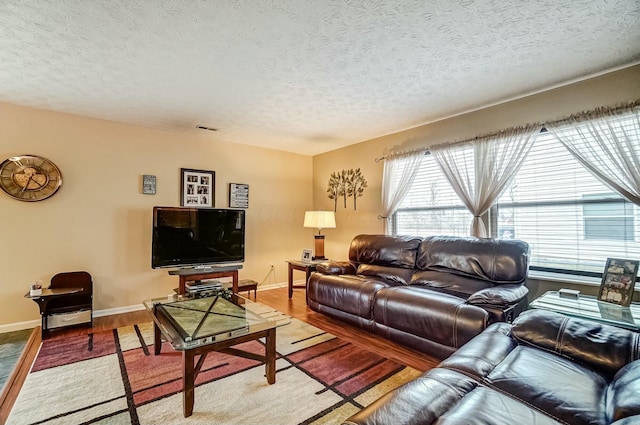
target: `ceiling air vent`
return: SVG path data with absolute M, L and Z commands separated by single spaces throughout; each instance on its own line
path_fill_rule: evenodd
M 196 128 L 198 129 L 210 131 L 219 131 L 217 130 L 219 129 L 210 127 L 199 125 L 197 125 Z

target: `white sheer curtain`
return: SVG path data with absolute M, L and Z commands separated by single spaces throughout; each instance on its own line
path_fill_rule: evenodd
M 384 209 L 383 214 L 379 218 L 385 219 L 385 234 L 391 234 L 390 219 L 409 190 L 419 169 L 421 161 L 425 154 L 425 150 L 419 150 L 395 155 L 385 159 L 383 171 L 382 190 L 382 205 Z
M 640 105 L 634 107 L 615 109 L 603 109 L 578 117 L 572 117 L 560 122 L 547 125 L 547 129 L 558 138 L 561 142 L 581 164 L 606 185 L 635 204 L 640 205 Z
M 488 237 L 489 235 L 481 217 L 491 206 L 510 182 L 522 164 L 541 129 L 541 125 L 532 125 L 522 128 L 517 128 L 505 131 L 496 135 L 487 136 L 467 143 L 460 144 L 435 146 L 430 148 L 431 153 L 456 193 L 474 216 L 471 226 L 471 236 Z

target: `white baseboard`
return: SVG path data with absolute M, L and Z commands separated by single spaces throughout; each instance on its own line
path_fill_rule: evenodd
M 274 283 L 266 285 L 258 285 L 258 291 L 275 289 L 285 287 L 287 287 L 288 283 L 286 282 L 276 282 L 278 283 Z M 294 284 L 298 284 L 298 282 L 294 282 Z M 301 284 L 305 281 L 300 281 Z
M 93 311 L 93 318 L 126 313 L 143 310 L 144 306 L 141 304 L 133 305 Z M 41 319 L 33 320 L 8 324 L 0 325 L 0 333 L 10 332 L 20 330 L 33 328 L 41 325 Z M 278 282 L 267 285 L 258 285 L 258 291 L 261 291 L 285 287 L 289 284 L 286 282 Z M 304 284 L 304 280 L 294 281 L 294 285 Z
M 107 316 L 118 314 L 127 313 L 142 310 L 145 308 L 143 304 L 138 304 L 134 305 L 100 310 L 95 310 L 93 313 L 93 318 Z
M 3 325 L 0 325 L 0 333 L 4 333 L 9 332 L 33 328 L 41 325 L 41 320 L 33 320 Z
M 93 310 L 93 318 L 138 311 L 145 309 L 142 304 L 99 310 Z M 33 328 L 41 325 L 41 319 L 33 320 L 8 324 L 4 325 L 0 325 L 0 333 L 10 332 L 20 330 Z

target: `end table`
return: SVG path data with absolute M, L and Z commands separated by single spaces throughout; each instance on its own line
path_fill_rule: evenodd
M 288 298 L 291 299 L 293 295 L 293 288 L 303 288 L 306 290 L 308 281 L 311 273 L 314 272 L 319 261 L 308 261 L 308 262 L 297 260 L 288 260 Z M 293 285 L 293 270 L 305 271 L 305 285 Z
M 598 300 L 593 296 L 580 294 L 578 298 L 568 298 L 562 297 L 558 291 L 548 291 L 541 296 L 530 303 L 531 308 L 541 309 L 553 311 L 570 316 L 592 320 L 635 331 L 640 331 L 640 303 L 633 303 L 628 307 L 624 307 L 614 304 Z
M 48 329 L 48 319 L 52 312 L 48 307 L 49 302 L 55 299 L 62 299 L 82 292 L 84 288 L 78 287 L 70 287 L 68 288 L 54 288 L 42 289 L 41 294 L 32 296 L 27 292 L 24 297 L 32 300 L 37 303 L 40 311 L 41 319 L 41 339 L 44 340 Z

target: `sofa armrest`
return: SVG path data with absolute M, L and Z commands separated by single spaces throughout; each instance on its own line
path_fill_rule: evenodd
M 521 284 L 505 284 L 503 285 L 497 285 L 493 287 L 480 290 L 470 296 L 467 300 L 468 304 L 476 305 L 505 306 L 510 306 L 518 303 L 528 295 L 528 288 Z
M 348 261 L 335 261 L 329 260 L 318 263 L 316 267 L 316 271 L 323 274 L 332 275 L 342 275 L 347 274 L 356 275 L 356 268 L 354 264 Z
M 434 368 L 425 374 L 405 384 L 386 394 L 362 410 L 343 422 L 343 425 L 416 425 L 433 424 L 467 394 L 477 388 L 478 384 L 476 380 L 454 371 L 441 368 Z

